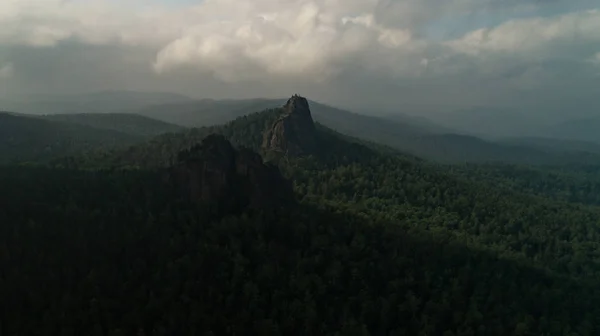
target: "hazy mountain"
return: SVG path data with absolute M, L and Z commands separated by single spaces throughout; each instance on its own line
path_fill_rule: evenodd
M 219 100 L 205 99 L 202 100 L 151 106 L 140 109 L 136 113 L 167 122 L 188 127 L 196 127 L 216 125 L 230 121 L 236 118 L 247 114 L 281 106 L 285 103 L 287 99 L 258 99 L 236 100 Z M 348 128 L 353 129 L 358 123 L 369 128 L 372 122 L 378 128 L 390 123 L 382 118 L 351 112 L 314 101 L 310 101 L 312 113 L 316 121 L 337 129 L 341 131 Z M 437 131 L 449 131 L 449 129 L 438 126 L 424 118 L 396 115 L 389 115 L 389 120 L 393 120 L 395 126 L 404 128 L 393 132 L 403 131 L 412 134 L 418 134 Z
M 203 99 L 148 106 L 131 112 L 185 127 L 198 127 L 215 125 L 225 123 L 243 115 L 264 110 L 268 108 L 278 107 L 284 103 L 285 99 L 278 100 L 266 99 L 230 100 L 223 100 Z
M 518 137 L 516 138 L 508 138 L 499 140 L 500 143 L 518 146 L 525 146 L 540 149 L 545 151 L 562 152 L 579 152 L 600 153 L 600 144 L 596 142 L 565 139 L 544 137 Z
M 473 135 L 486 138 L 515 137 L 527 136 L 535 134 L 538 129 L 551 122 L 517 110 L 485 107 L 475 107 L 471 108 L 446 112 L 433 113 L 428 116 L 433 122 L 455 130 L 459 133 Z
M 438 125 L 425 118 L 400 115 L 381 117 L 363 115 L 347 111 L 316 102 L 309 102 L 314 120 L 340 133 L 354 137 L 387 145 L 409 154 L 428 159 L 445 162 L 494 162 L 540 164 L 595 163 L 600 161 L 597 149 L 580 144 L 560 142 L 551 140 L 545 141 L 526 138 L 507 140 L 487 140 L 475 136 L 454 133 L 447 127 Z M 166 104 L 158 104 L 130 109 L 134 114 L 98 113 L 48 115 L 44 119 L 92 127 L 98 130 L 113 131 L 128 137 L 145 138 L 163 133 L 180 131 L 184 127 L 197 127 L 222 124 L 249 113 L 279 107 L 286 101 L 282 99 L 216 100 L 195 100 Z M 88 104 L 94 103 L 99 110 L 105 100 L 112 100 L 112 107 L 140 104 L 155 100 L 177 98 L 168 94 L 156 96 L 152 93 L 104 92 L 87 95 L 70 97 L 72 102 Z M 493 111 L 487 110 L 470 119 L 474 122 L 488 115 L 499 115 Z M 480 131 L 486 127 L 472 127 Z M 470 114 L 464 111 L 463 116 Z
M 0 110 L 16 111 L 20 113 L 35 114 L 96 113 L 121 112 L 128 110 L 141 108 L 145 106 L 159 104 L 185 101 L 189 101 L 190 98 L 174 93 L 150 92 L 122 91 L 104 91 L 86 94 L 72 95 L 43 95 L 19 96 L 9 100 L 0 100 Z
M 60 114 L 43 116 L 45 119 L 72 123 L 88 126 L 100 129 L 111 130 L 133 135 L 145 137 L 155 136 L 164 133 L 182 131 L 183 127 L 135 114 L 103 113 L 87 114 Z
M 585 118 L 583 119 L 577 119 L 564 121 L 542 129 L 541 133 L 548 137 L 563 139 L 567 139 L 591 142 L 600 143 L 600 118 Z
M 131 144 L 144 140 L 144 137 L 108 129 L 100 129 L 88 126 L 68 122 L 56 121 L 35 117 L 4 113 L 0 113 L 0 163 L 31 161 L 42 161 L 95 148 Z
M 454 133 L 449 127 L 439 126 L 426 118 L 407 116 L 397 114 L 380 117 L 364 115 L 347 111 L 316 102 L 310 101 L 311 110 L 314 120 L 343 134 L 387 145 L 419 157 L 446 162 L 502 162 L 536 164 L 558 164 L 570 162 L 596 162 L 597 157 L 574 153 L 563 154 L 552 148 L 534 146 L 527 143 L 505 143 L 482 139 L 474 136 Z M 173 104 L 153 106 L 141 109 L 137 113 L 167 122 L 185 126 L 206 126 L 222 124 L 249 113 L 281 106 L 286 100 L 253 99 L 251 100 L 204 100 Z M 477 127 L 475 118 L 471 118 L 472 126 L 471 130 L 481 130 Z M 477 117 L 485 119 L 485 113 Z M 465 132 L 466 134 L 481 133 L 480 132 Z M 492 127 L 494 123 L 490 122 L 488 126 Z M 490 115 L 497 115 L 488 110 Z
M 582 142 L 593 142 L 600 143 L 600 118 L 590 116 L 590 112 L 576 111 L 570 116 L 560 112 L 566 111 L 557 107 L 548 109 L 543 111 L 533 108 L 529 110 L 525 107 L 517 109 L 509 109 L 482 107 L 475 107 L 464 109 L 441 113 L 427 113 L 428 118 L 435 123 L 455 130 L 459 133 L 473 135 L 484 138 L 496 140 L 501 139 L 503 144 L 509 142 L 513 144 L 532 146 L 536 148 L 570 150 L 597 151 Z M 573 142 L 559 142 L 558 139 L 565 140 L 570 140 Z M 581 117 L 585 114 L 589 117 Z
M 460 132 L 454 129 L 449 127 L 443 126 L 434 122 L 428 118 L 421 116 L 415 116 L 403 114 L 391 113 L 381 115 L 375 115 L 378 117 L 396 122 L 413 125 L 421 128 L 429 133 L 440 134 L 455 134 Z

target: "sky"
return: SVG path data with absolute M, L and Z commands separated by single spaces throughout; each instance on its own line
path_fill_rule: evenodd
M 450 108 L 469 106 L 508 106 L 534 110 L 557 109 L 569 113 L 569 109 L 600 111 L 600 4 L 593 0 L 221 0 L 1 0 L 0 9 L 0 96 L 5 97 L 27 94 L 78 93 L 108 90 L 164 91 L 181 93 L 197 98 L 230 98 L 283 97 L 298 93 L 313 99 L 346 107 L 409 108 L 423 105 Z

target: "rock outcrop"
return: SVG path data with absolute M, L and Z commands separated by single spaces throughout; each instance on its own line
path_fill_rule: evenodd
M 233 148 L 229 141 L 220 135 L 213 134 L 206 137 L 202 143 L 188 151 L 180 153 L 178 162 L 170 171 L 169 178 L 175 186 L 179 193 L 193 201 L 216 208 L 222 213 L 233 213 L 241 211 L 247 208 L 260 208 L 281 206 L 293 201 L 294 197 L 291 183 L 282 176 L 277 167 L 263 163 L 261 156 L 247 149 L 237 150 Z
M 265 133 L 262 146 L 263 150 L 267 151 L 276 152 L 287 155 L 300 155 L 313 152 L 317 147 L 316 131 L 307 99 L 297 95 L 293 95 L 287 102 L 283 108 L 283 112 L 281 115 Z

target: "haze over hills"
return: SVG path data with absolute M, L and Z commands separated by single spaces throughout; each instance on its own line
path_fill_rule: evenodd
M 110 148 L 130 145 L 141 142 L 160 134 L 179 131 L 184 128 L 137 115 L 117 114 L 81 114 L 37 116 L 0 112 L 0 163 L 13 162 L 42 161 L 54 159 L 62 156 L 69 155 L 100 148 Z
M 535 164 L 552 164 L 580 162 L 592 163 L 598 160 L 586 152 L 596 153 L 593 147 L 575 146 L 564 140 L 552 140 L 545 144 L 541 138 L 534 143 L 527 141 L 509 141 L 487 140 L 467 135 L 474 133 L 484 133 L 485 127 L 475 121 L 467 126 L 458 123 L 453 126 L 461 126 L 461 130 L 454 130 L 448 127 L 440 126 L 426 118 L 397 114 L 378 117 L 359 114 L 332 107 L 328 105 L 311 101 L 312 113 L 316 121 L 341 133 L 385 144 L 414 155 L 433 160 L 448 162 L 505 162 Z M 134 112 L 171 123 L 188 126 L 210 126 L 230 121 L 251 111 L 259 111 L 280 106 L 285 99 L 253 99 L 249 100 L 205 100 L 146 107 Z M 498 125 L 496 121 L 490 119 L 489 126 Z M 488 133 L 485 139 L 493 136 Z M 477 117 L 485 119 L 484 115 Z
M 559 152 L 571 152 L 575 151 L 579 152 L 600 153 L 600 142 L 573 140 L 571 140 L 578 137 L 559 138 L 543 137 L 526 137 L 506 138 L 497 141 L 500 143 L 518 146 L 524 146 L 532 148 L 536 148 L 541 150 Z
M 569 140 L 569 136 L 559 137 L 500 137 L 501 131 L 485 135 L 486 125 L 478 122 L 490 118 L 486 124 L 492 128 L 498 124 L 500 130 L 510 122 L 510 118 L 501 122 L 501 114 L 490 110 L 479 115 L 474 110 L 461 113 L 470 117 L 470 123 L 462 124 L 460 120 L 452 124 L 457 130 L 445 126 L 441 126 L 427 118 L 400 114 L 372 116 L 350 112 L 317 102 L 311 101 L 312 112 L 316 121 L 343 134 L 381 143 L 422 158 L 449 163 L 464 162 L 500 162 L 530 164 L 551 164 L 596 163 L 598 151 L 595 145 Z M 102 112 L 95 113 L 62 113 L 56 116 L 47 113 L 46 118 L 111 130 L 137 136 L 148 136 L 177 131 L 184 127 L 197 127 L 221 124 L 250 113 L 280 106 L 286 99 L 215 100 L 211 99 L 195 100 L 174 94 L 111 91 L 78 96 L 74 95 L 64 99 L 63 107 L 71 103 Z M 111 109 L 123 109 L 129 113 L 111 114 Z M 526 123 L 518 122 L 523 128 L 534 128 Z M 153 104 L 158 101 L 177 101 L 165 104 Z M 481 137 L 470 135 L 474 133 L 485 134 Z M 109 108 L 100 108 L 110 101 Z M 516 128 L 513 133 L 520 133 Z
M 547 138 L 549 142 L 548 147 L 553 143 L 561 147 L 569 147 L 569 141 L 578 142 L 594 142 L 600 145 L 600 138 L 598 130 L 600 126 L 600 117 L 589 112 L 583 116 L 579 113 L 571 113 L 569 109 L 569 114 L 547 111 L 540 111 L 534 108 L 529 110 L 525 107 L 512 109 L 504 108 L 476 107 L 454 111 L 433 113 L 424 113 L 428 118 L 438 124 L 463 134 L 468 134 L 492 140 L 505 140 L 522 138 L 525 144 L 528 139 L 537 138 L 536 142 L 540 144 Z M 566 140 L 562 146 L 558 140 Z
M 144 137 L 150 137 L 165 133 L 183 131 L 184 127 L 171 124 L 154 119 L 135 114 L 113 113 L 91 113 L 77 114 L 62 114 L 46 115 L 42 118 L 54 121 L 60 121 L 102 129 L 111 130 L 133 135 Z
M 511 137 L 530 136 L 534 134 L 540 129 L 551 124 L 549 121 L 529 114 L 522 110 L 513 110 L 505 108 L 475 107 L 465 109 L 443 112 L 431 113 L 428 117 L 443 126 L 456 130 L 461 133 L 491 139 Z
M 515 158 L 512 162 L 530 163 L 539 161 L 538 157 L 546 155 L 540 152 L 572 151 L 597 152 L 594 146 L 576 145 L 572 140 L 600 143 L 596 130 L 596 119 L 569 120 L 560 122 L 558 118 L 541 118 L 535 113 L 526 113 L 520 110 L 480 107 L 442 113 L 436 113 L 430 109 L 414 116 L 417 107 L 406 110 L 407 114 L 384 112 L 362 108 L 362 115 L 316 102 L 312 102 L 315 120 L 343 133 L 386 143 L 402 150 L 431 159 L 454 161 L 510 160 L 509 152 L 514 149 L 525 153 L 521 156 L 535 158 L 527 161 Z M 80 95 L 55 95 L 20 97 L 21 102 L 14 104 L 4 102 L 3 106 L 11 107 L 11 111 L 42 114 L 123 113 L 140 114 L 151 118 L 186 127 L 210 126 L 226 122 L 251 112 L 277 107 L 284 103 L 286 99 L 267 99 L 217 100 L 211 99 L 195 100 L 173 93 L 120 91 L 104 91 Z M 526 148 L 536 151 L 530 155 L 526 154 Z M 457 135 L 470 135 L 478 138 L 461 137 Z M 482 158 L 480 154 L 486 152 L 486 157 Z M 438 147 L 443 142 L 444 148 Z M 437 136 L 429 138 L 432 134 Z
M 285 99 L 267 99 L 227 100 L 202 99 L 166 104 L 161 104 L 143 107 L 144 108 L 128 111 L 166 122 L 186 127 L 195 127 L 210 126 L 225 123 L 246 114 L 280 106 L 285 102 Z
M 540 133 L 548 137 L 560 139 L 568 139 L 589 142 L 594 142 L 600 144 L 600 117 L 596 117 L 594 118 L 585 118 L 569 120 L 558 123 L 542 129 Z
M 41 115 L 52 114 L 95 113 L 120 113 L 128 110 L 141 108 L 149 105 L 186 101 L 191 98 L 175 93 L 128 91 L 103 91 L 84 94 L 62 95 L 28 95 L 14 96 L 10 99 L 0 100 L 0 110 L 11 111 L 20 113 Z
M 58 122 L 27 116 L 20 116 L 12 114 L 0 113 L 0 162 L 31 161 L 41 161 L 86 150 L 103 146 L 113 146 L 119 144 L 133 144 L 141 138 L 112 130 L 100 129 L 82 125 L 77 125 L 65 122 Z

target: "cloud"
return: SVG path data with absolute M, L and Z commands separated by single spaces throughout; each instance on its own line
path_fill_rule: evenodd
M 274 76 L 310 76 L 320 81 L 340 72 L 342 64 L 348 59 L 371 50 L 383 52 L 402 49 L 411 43 L 411 34 L 408 30 L 388 28 L 379 24 L 371 13 L 350 16 L 346 11 L 341 11 L 336 7 L 327 6 L 327 1 L 320 5 L 310 1 L 281 1 L 272 8 L 263 4 L 267 1 L 258 0 L 243 8 L 246 12 L 236 14 L 245 19 L 236 20 L 230 19 L 214 22 L 203 23 L 192 27 L 180 37 L 167 45 L 159 52 L 154 65 L 155 70 L 160 73 L 182 65 L 192 65 L 199 69 L 213 72 L 216 76 L 229 81 L 240 79 L 255 79 L 263 75 Z M 218 1 L 224 5 L 227 1 Z
M 13 76 L 14 72 L 14 67 L 12 63 L 8 63 L 2 64 L 0 62 L 0 79 L 3 79 L 10 78 Z
M 595 65 L 600 66 L 600 52 L 598 52 L 590 58 L 590 62 L 594 64 Z
M 175 13 L 167 9 L 140 9 L 136 11 L 132 9 L 101 0 L 3 0 L 0 4 L 0 24 L 3 28 L 0 32 L 0 44 L 9 45 L 23 45 L 37 47 L 53 47 L 63 42 L 72 40 L 87 44 L 96 45 L 119 44 L 132 45 L 157 46 L 176 36 L 176 32 L 182 27 Z
M 162 74 L 184 67 L 211 74 L 222 81 L 263 80 L 277 76 L 325 81 L 352 67 L 358 67 L 395 76 L 414 76 L 422 73 L 420 65 L 423 59 L 440 59 L 447 56 L 444 49 L 425 37 L 425 26 L 441 16 L 451 17 L 482 12 L 492 12 L 504 7 L 515 10 L 524 6 L 512 0 L 493 1 L 457 0 L 212 0 L 206 0 L 194 7 L 179 8 L 135 6 L 135 10 L 100 0 L 76 1 L 54 0 L 5 0 L 0 6 L 0 44 L 39 47 L 53 47 L 71 41 L 93 45 L 118 45 L 137 46 L 156 49 L 156 58 L 148 61 L 157 73 Z M 493 31 L 478 30 L 448 45 L 453 52 L 475 52 L 481 48 L 493 49 L 494 43 L 483 44 L 483 35 L 495 36 Z M 501 25 L 498 35 L 505 29 Z
M 562 56 L 566 54 L 571 55 L 573 50 L 561 50 L 555 47 L 559 45 L 567 46 L 582 45 L 590 43 L 596 44 L 600 42 L 600 10 L 589 10 L 570 13 L 550 18 L 543 18 L 539 17 L 508 21 L 496 27 L 479 29 L 472 31 L 457 40 L 444 43 L 457 52 L 477 56 L 487 53 L 499 53 L 537 57 L 542 56 L 553 57 L 547 53 L 551 50 Z
M 430 58 L 428 66 L 430 72 L 438 76 L 447 75 L 466 75 L 484 80 L 505 80 L 507 84 L 523 88 L 542 87 L 546 85 L 556 85 L 550 79 L 556 80 L 560 83 L 574 75 L 563 69 L 577 69 L 577 75 L 583 78 L 588 75 L 582 68 L 595 52 L 600 41 L 600 10 L 586 10 L 548 17 L 535 17 L 509 20 L 494 27 L 477 29 L 471 31 L 456 39 L 442 42 L 435 56 Z M 515 78 L 522 78 L 525 83 L 516 83 Z
M 575 0 L 571 2 L 528 0 L 203 0 L 194 5 L 168 6 L 169 2 L 133 0 L 1 0 L 0 8 L 0 58 L 14 61 L 6 71 L 12 74 L 11 84 L 21 90 L 96 88 L 121 85 L 128 89 L 163 85 L 165 90 L 201 90 L 206 95 L 228 90 L 234 95 L 265 95 L 303 86 L 320 93 L 335 92 L 341 97 L 354 96 L 363 92 L 393 100 L 399 99 L 398 88 L 408 92 L 408 85 L 432 91 L 420 96 L 462 99 L 456 92 L 495 90 L 485 97 L 496 96 L 503 90 L 542 90 L 552 83 L 553 88 L 591 84 L 588 77 L 597 71 L 586 71 L 600 64 L 597 47 L 600 42 L 600 10 L 586 10 L 584 4 L 599 7 L 591 0 Z M 412 91 L 407 100 L 418 96 Z M 451 85 L 453 94 L 446 94 Z

